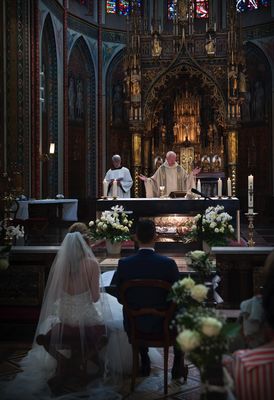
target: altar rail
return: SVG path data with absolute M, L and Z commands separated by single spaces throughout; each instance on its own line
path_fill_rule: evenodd
M 37 322 L 45 288 L 50 268 L 55 256 L 59 249 L 59 246 L 17 246 L 12 248 L 10 259 L 10 265 L 8 269 L 4 271 L 0 271 L 0 318 L 1 322 L 15 321 L 16 322 Z M 257 292 L 262 284 L 262 276 L 261 272 L 268 254 L 274 249 L 274 247 L 255 247 L 251 248 L 231 247 L 213 247 L 212 250 L 216 258 L 217 267 L 222 279 L 219 287 L 221 296 L 224 300 L 223 308 L 238 309 L 241 301 L 251 297 Z M 105 260 L 106 254 L 102 252 L 98 257 L 101 267 L 102 272 L 111 269 L 115 269 L 119 256 L 117 256 L 117 260 Z M 180 265 L 180 261 L 183 262 L 181 255 L 176 261 L 182 275 L 191 273 L 191 271 L 186 271 L 184 264 Z M 122 256 L 128 255 L 129 251 L 126 251 Z
M 265 261 L 269 253 L 274 250 L 274 247 L 213 247 L 212 252 L 216 258 L 216 267 L 217 271 L 221 277 L 221 281 L 218 290 L 224 301 L 223 308 L 238 309 L 241 302 L 251 297 L 255 294 L 259 293 L 261 287 L 263 283 L 263 276 L 262 272 Z

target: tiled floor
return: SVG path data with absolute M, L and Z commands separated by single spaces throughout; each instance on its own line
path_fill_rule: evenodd
M 125 380 L 121 392 L 123 399 L 132 400 L 154 400 L 163 398 L 163 375 L 162 366 L 153 366 L 151 376 L 147 378 L 138 378 L 136 384 L 134 393 L 131 393 L 130 388 L 130 376 Z M 31 346 L 31 336 L 29 341 L 7 341 L 9 340 L 3 341 L 0 345 L 0 390 L 1 388 L 1 381 L 11 380 L 15 375 L 21 371 L 19 363 L 22 358 L 26 355 Z M 200 385 L 199 372 L 193 365 L 189 365 L 189 374 L 186 384 L 179 381 L 171 381 L 169 376 L 169 395 L 164 399 L 171 400 L 177 400 L 181 399 L 190 400 L 198 400 L 200 397 Z M 64 385 L 64 394 L 68 394 L 73 392 L 80 389 L 78 386 L 74 386 L 71 382 L 66 382 Z M 170 365 L 172 362 L 172 355 L 170 355 Z M 80 397 L 84 399 L 88 397 Z

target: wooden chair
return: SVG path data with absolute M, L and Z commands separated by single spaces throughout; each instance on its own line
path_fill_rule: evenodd
M 121 285 L 119 292 L 119 297 L 124 307 L 125 312 L 129 322 L 129 341 L 132 345 L 133 359 L 132 371 L 131 390 L 134 391 L 135 382 L 138 371 L 139 363 L 139 347 L 164 347 L 164 394 L 166 395 L 168 391 L 168 357 L 169 347 L 176 345 L 176 338 L 177 334 L 175 330 L 170 330 L 170 323 L 175 314 L 176 304 L 172 302 L 167 302 L 165 308 L 155 308 L 150 306 L 137 309 L 131 307 L 127 298 L 127 292 L 134 288 L 140 290 L 140 298 L 145 288 L 154 290 L 154 288 L 161 289 L 166 291 L 166 295 L 170 292 L 171 284 L 165 281 L 150 279 L 140 280 L 139 278 L 134 280 L 130 280 Z M 162 321 L 162 327 L 161 331 L 154 333 L 140 331 L 138 328 L 138 318 L 144 316 L 161 317 Z M 184 378 L 186 381 L 187 375 L 187 367 L 184 367 Z

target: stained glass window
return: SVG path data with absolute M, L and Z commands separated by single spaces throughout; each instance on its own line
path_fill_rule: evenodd
M 128 15 L 129 13 L 129 1 L 119 1 L 117 5 L 118 9 L 118 14 L 123 15 Z
M 249 11 L 270 6 L 271 1 L 269 0 L 236 0 L 236 10 L 239 12 Z
M 195 17 L 198 18 L 208 18 L 208 14 L 209 2 L 208 0 L 196 0 L 192 2 L 192 6 L 194 7 L 195 13 Z M 168 0 L 167 4 L 168 10 L 167 8 L 168 19 L 171 20 L 175 18 L 176 14 L 176 8 L 177 0 Z
M 116 1 L 107 1 L 106 4 L 106 12 L 109 14 L 116 14 Z
M 127 15 L 130 13 L 130 1 L 128 0 L 114 0 L 112 1 L 107 1 L 106 4 L 106 11 L 108 14 Z M 142 0 L 138 0 L 137 3 L 138 7 L 141 7 Z
M 176 12 L 176 6 L 177 0 L 168 0 L 168 19 L 171 20 L 175 18 Z
M 195 3 L 195 17 L 198 18 L 208 18 L 208 0 L 204 1 L 196 0 Z

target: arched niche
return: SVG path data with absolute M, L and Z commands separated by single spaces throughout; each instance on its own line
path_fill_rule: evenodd
M 111 156 L 117 153 L 121 155 L 123 164 L 129 167 L 131 164 L 131 152 L 128 150 L 131 149 L 131 138 L 128 127 L 128 120 L 126 106 L 124 100 L 124 92 L 123 88 L 124 82 L 124 70 L 123 61 L 124 51 L 122 50 L 115 56 L 111 62 L 107 72 L 106 85 L 106 141 L 107 167 L 111 165 Z
M 79 37 L 75 43 L 70 53 L 68 68 L 68 154 L 66 155 L 68 158 L 68 193 L 69 197 L 75 197 L 81 199 L 91 196 L 96 197 L 96 111 L 95 76 L 94 65 L 87 45 L 83 37 Z
M 180 147 L 190 139 L 195 146 L 195 156 L 199 157 L 194 161 L 201 164 L 201 157 L 210 151 L 213 158 L 214 148 L 219 152 L 215 153 L 222 158 L 222 170 L 224 170 L 224 157 L 223 152 L 224 148 L 223 137 L 227 122 L 227 105 L 224 93 L 226 81 L 218 80 L 218 81 L 201 68 L 189 62 L 184 61 L 177 64 L 164 71 L 153 80 L 148 88 L 144 101 L 144 124 L 146 132 L 150 133 L 151 137 L 152 148 L 151 152 L 153 156 L 159 155 L 164 157 L 166 151 L 172 149 L 180 154 Z M 178 120 L 179 113 L 177 103 L 179 98 L 183 106 L 191 96 L 194 102 L 198 102 L 197 107 L 198 109 L 195 124 L 195 133 L 188 132 L 190 125 L 186 125 L 186 130 L 182 132 L 182 126 L 185 122 L 181 120 L 181 129 L 179 143 L 175 136 L 175 130 Z M 183 112 L 187 115 L 187 109 Z M 221 81 L 223 86 L 219 86 Z
M 43 198 L 54 197 L 58 192 L 58 113 L 58 82 L 57 73 L 58 69 L 57 62 L 56 44 L 52 20 L 50 14 L 48 14 L 45 20 L 42 34 L 41 49 L 40 85 L 41 132 L 41 152 L 42 156 L 41 160 L 41 194 Z M 42 155 L 49 155 L 49 147 L 50 143 L 55 143 L 55 156 L 48 158 Z
M 273 209 L 271 204 L 273 196 L 273 156 L 272 152 L 273 144 L 273 138 L 272 134 L 273 130 L 272 121 L 273 106 L 272 101 L 272 71 L 268 59 L 262 50 L 255 43 L 247 42 L 245 46 L 246 68 L 245 72 L 247 77 L 246 92 L 243 96 L 241 107 L 241 119 L 239 127 L 239 144 L 238 193 L 242 204 L 247 210 L 247 176 L 250 174 L 254 175 L 254 197 L 255 211 L 259 213 L 257 221 L 264 215 L 269 216 L 269 211 Z

